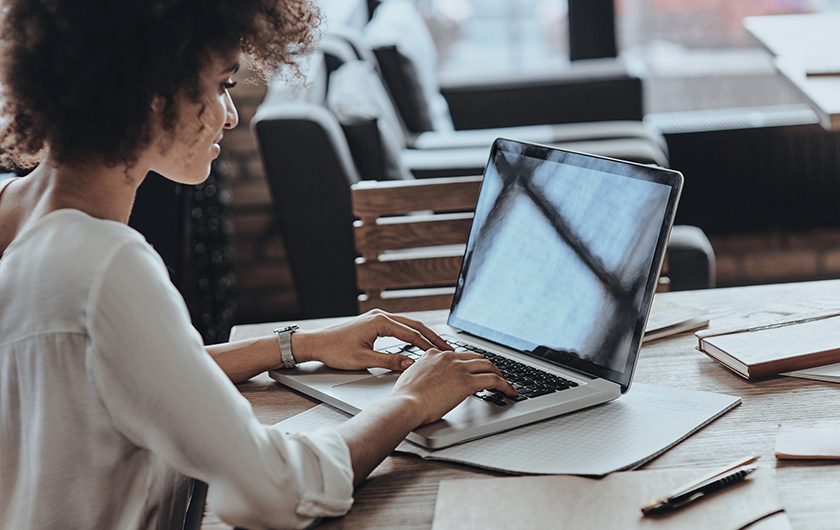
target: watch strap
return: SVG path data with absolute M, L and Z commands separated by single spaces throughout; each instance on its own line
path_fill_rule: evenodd
M 289 369 L 295 368 L 297 364 L 292 351 L 291 342 L 291 335 L 300 327 L 296 325 L 291 325 L 284 328 L 275 329 L 274 332 L 278 339 L 279 343 L 281 358 L 284 368 Z

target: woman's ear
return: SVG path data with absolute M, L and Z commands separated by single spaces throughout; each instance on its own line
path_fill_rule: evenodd
M 156 95 L 155 97 L 154 95 L 151 105 L 152 112 L 158 115 L 162 114 L 166 105 L 166 100 L 162 96 Z

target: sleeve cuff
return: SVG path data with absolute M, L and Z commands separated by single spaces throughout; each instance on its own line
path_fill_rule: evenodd
M 317 456 L 322 475 L 322 491 L 318 493 L 311 492 L 303 494 L 296 509 L 297 514 L 304 517 L 320 518 L 341 516 L 347 513 L 353 505 L 353 473 L 349 450 L 343 438 L 333 428 L 323 428 L 307 435 L 291 434 L 290 437 L 295 438 Z

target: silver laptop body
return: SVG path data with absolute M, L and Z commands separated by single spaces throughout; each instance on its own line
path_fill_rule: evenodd
M 434 328 L 438 334 L 466 348 L 480 348 L 569 381 L 562 389 L 519 401 L 472 395 L 437 422 L 417 428 L 406 439 L 429 448 L 444 447 L 610 401 L 629 390 L 684 177 L 676 171 L 625 162 L 526 143 L 500 139 L 494 143 L 484 177 L 447 325 Z M 274 371 L 269 375 L 284 385 L 352 414 L 388 394 L 400 373 L 383 370 L 347 371 L 332 370 L 315 361 L 290 370 Z M 378 351 L 401 351 L 399 341 L 381 338 L 375 345 Z

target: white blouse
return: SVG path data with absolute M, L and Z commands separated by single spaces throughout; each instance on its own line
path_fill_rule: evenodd
M 228 523 L 249 528 L 302 528 L 322 517 L 343 515 L 352 506 L 353 474 L 347 445 L 335 430 L 325 429 L 309 435 L 291 435 L 257 422 L 250 405 L 207 353 L 190 320 L 184 301 L 169 279 L 164 263 L 139 233 L 121 223 L 98 220 L 74 209 L 49 213 L 18 235 L 0 258 L 0 528 L 18 529 L 59 528 L 174 528 L 182 526 L 193 477 L 208 483 L 208 507 Z

